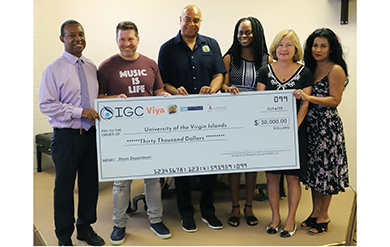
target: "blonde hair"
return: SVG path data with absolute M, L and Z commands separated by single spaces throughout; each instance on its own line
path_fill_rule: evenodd
M 275 37 L 270 47 L 270 54 L 273 60 L 278 60 L 277 56 L 276 55 L 276 50 L 281 40 L 286 36 L 290 37 L 295 47 L 295 53 L 293 57 L 293 62 L 298 62 L 303 60 L 303 50 L 298 37 L 294 30 L 288 29 L 289 30 L 284 30 L 278 33 Z

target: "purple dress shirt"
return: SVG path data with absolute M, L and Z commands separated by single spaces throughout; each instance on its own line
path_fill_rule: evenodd
M 64 51 L 62 55 L 49 64 L 43 72 L 39 92 L 39 105 L 41 112 L 49 117 L 49 123 L 52 128 L 64 128 L 81 129 L 81 117 L 82 113 L 81 102 L 81 87 L 78 75 L 77 62 L 77 57 L 65 51 Z M 98 96 L 97 68 L 93 62 L 82 55 L 80 58 L 83 60 L 83 67 L 87 79 L 90 103 L 91 107 L 94 105 L 94 101 Z

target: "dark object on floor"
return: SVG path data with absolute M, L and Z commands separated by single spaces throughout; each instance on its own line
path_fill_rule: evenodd
M 53 135 L 52 131 L 47 133 L 37 134 L 36 137 L 36 145 L 37 165 L 37 171 L 40 172 L 42 171 L 41 161 L 42 159 L 42 153 L 44 153 L 50 155 L 51 155 L 51 151 L 50 147 L 51 143 L 51 139 Z

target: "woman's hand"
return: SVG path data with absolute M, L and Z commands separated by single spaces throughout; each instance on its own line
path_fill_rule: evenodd
M 305 101 L 309 101 L 310 94 L 309 96 L 308 94 L 303 91 L 305 90 L 300 89 L 296 89 L 298 90 L 295 90 L 293 95 L 295 98 L 300 100 L 301 99 Z

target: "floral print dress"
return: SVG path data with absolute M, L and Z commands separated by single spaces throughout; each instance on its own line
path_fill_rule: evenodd
M 337 108 L 333 107 L 326 107 L 310 103 L 307 115 L 309 123 L 308 132 L 308 154 L 309 158 L 307 170 L 307 177 L 303 179 L 303 183 L 306 187 L 306 189 L 310 188 L 327 195 L 333 195 L 345 191 L 345 188 L 349 186 L 347 157 L 346 153 L 345 140 L 343 129 L 343 125 L 340 117 Z M 312 86 L 312 95 L 318 97 L 325 97 L 329 96 L 329 82 L 328 77 L 329 73 Z

